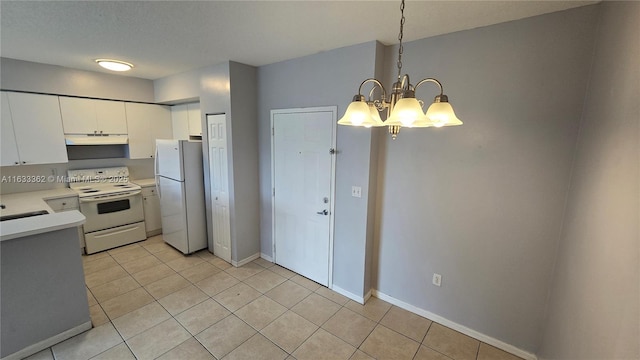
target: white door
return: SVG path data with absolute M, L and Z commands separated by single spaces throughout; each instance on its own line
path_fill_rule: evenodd
M 213 245 L 214 254 L 228 262 L 231 262 L 231 248 L 229 198 L 227 149 L 226 114 L 219 114 L 217 115 L 207 115 L 207 128 L 209 152 L 209 162 L 212 209 Z
M 272 112 L 273 137 L 272 142 L 272 167 L 274 190 L 273 198 L 274 240 L 274 259 L 276 263 L 328 287 L 330 278 L 332 239 L 334 158 L 336 111 L 335 107 L 328 108 L 280 110 Z

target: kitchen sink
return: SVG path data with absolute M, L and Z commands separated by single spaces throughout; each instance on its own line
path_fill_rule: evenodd
M 1 216 L 0 221 L 4 221 L 18 219 L 36 216 L 49 214 L 49 212 L 45 210 L 37 210 L 39 211 L 35 211 L 23 213 L 18 214 Z

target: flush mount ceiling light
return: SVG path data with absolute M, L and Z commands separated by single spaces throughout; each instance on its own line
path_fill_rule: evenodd
M 110 59 L 96 59 L 95 62 L 102 67 L 113 71 L 126 71 L 130 70 L 134 67 L 133 64 L 118 60 Z
M 462 121 L 458 119 L 448 101 L 448 97 L 443 94 L 443 86 L 436 78 L 427 78 L 420 81 L 414 86 L 410 83 L 408 74 L 401 75 L 403 47 L 403 29 L 405 21 L 404 13 L 405 1 L 402 0 L 400 8 L 401 12 L 398 58 L 397 62 L 398 74 L 397 81 L 392 85 L 392 93 L 388 96 L 384 87 L 380 81 L 374 78 L 367 79 L 362 82 L 358 90 L 358 94 L 354 96 L 344 115 L 337 123 L 341 125 L 368 127 L 387 126 L 393 139 L 397 137 L 401 127 L 436 127 L 462 125 Z M 428 109 L 425 114 L 422 109 L 423 101 L 415 99 L 415 91 L 424 83 L 432 83 L 438 85 L 440 92 Z M 368 83 L 373 83 L 373 87 L 370 92 L 367 101 L 362 94 L 362 87 Z M 384 111 L 388 112 L 386 120 L 382 121 L 379 112 Z M 377 87 L 380 93 L 379 98 L 371 100 Z

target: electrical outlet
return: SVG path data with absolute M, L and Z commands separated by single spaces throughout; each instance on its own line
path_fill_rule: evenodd
M 435 273 L 434 272 L 432 281 L 433 285 L 440 287 L 441 285 L 442 276 L 439 274 Z
M 362 194 L 362 190 L 361 187 L 357 186 L 352 186 L 352 197 L 354 197 L 361 198 Z

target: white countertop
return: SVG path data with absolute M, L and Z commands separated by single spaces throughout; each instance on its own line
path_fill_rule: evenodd
M 55 231 L 82 225 L 86 220 L 85 216 L 76 210 L 68 211 L 19 219 L 3 221 L 0 226 L 0 241 L 5 241 L 43 233 Z
M 69 188 L 62 188 L 58 189 L 46 190 L 40 191 L 5 194 L 0 194 L 0 204 L 6 205 L 6 209 L 0 209 L 0 216 L 11 215 L 40 210 L 46 210 L 51 213 L 55 212 L 46 204 L 45 200 L 55 199 L 69 197 L 77 197 L 77 193 L 73 190 Z
M 143 179 L 129 180 L 133 183 L 138 185 L 142 187 L 151 187 L 151 186 L 155 187 L 156 183 L 155 182 L 155 178 L 146 178 L 148 179 Z
M 77 196 L 76 192 L 68 188 L 0 195 L 0 204 L 4 205 L 6 209 L 0 209 L 0 216 L 12 215 L 42 210 L 46 210 L 50 214 L 4 221 L 0 223 L 0 241 L 4 241 L 31 235 L 64 229 L 81 225 L 85 222 L 85 218 L 79 211 L 75 210 L 56 213 L 47 205 L 46 200 Z

